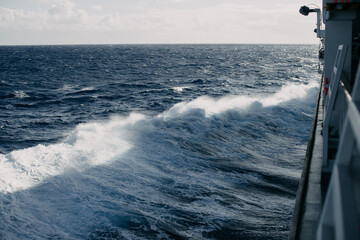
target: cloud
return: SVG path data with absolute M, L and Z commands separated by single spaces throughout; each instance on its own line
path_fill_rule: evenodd
M 181 3 L 195 1 L 193 0 L 156 0 L 157 2 L 162 3 Z
M 77 29 L 86 28 L 88 18 L 89 18 L 88 14 L 83 9 L 78 9 L 74 3 L 68 0 L 58 0 L 53 2 L 52 6 L 47 10 L 30 11 L 26 11 L 21 9 L 0 8 L 0 29 L 35 30 L 33 31 L 52 30 L 58 30 Z
M 15 30 L 26 29 L 39 29 L 41 24 L 42 18 L 41 13 L 40 16 L 34 12 L 24 12 L 26 11 L 19 9 L 0 8 L 0 29 L 11 29 Z
M 62 0 L 52 5 L 52 7 L 48 10 L 48 14 L 44 17 L 47 18 L 51 21 L 56 24 L 75 25 L 75 26 L 83 24 L 85 24 L 88 17 L 88 15 L 84 10 L 76 8 L 76 4 L 68 0 Z
M 47 11 L 52 15 L 57 15 L 64 14 L 68 15 L 72 14 L 76 5 L 76 4 L 70 1 L 66 0 L 61 0 L 63 1 L 58 1 L 52 5 L 52 7 Z
M 91 7 L 95 10 L 99 11 L 103 9 L 103 6 L 101 5 L 94 5 Z
M 28 32 L 32 31 L 37 34 L 44 33 L 48 35 L 66 31 L 71 33 L 67 34 L 67 38 L 73 38 L 89 39 L 108 42 L 112 35 L 117 41 L 134 42 L 259 42 L 274 42 L 287 38 L 296 38 L 301 27 L 308 32 L 311 40 L 315 38 L 312 34 L 312 27 L 316 19 L 301 17 L 298 13 L 298 6 L 293 4 L 278 5 L 274 4 L 240 3 L 212 2 L 212 4 L 202 5 L 187 4 L 181 7 L 177 5 L 150 5 L 146 7 L 137 4 L 126 5 L 127 11 L 110 12 L 101 5 L 88 6 L 95 11 L 88 12 L 69 0 L 51 0 L 42 4 L 48 8 L 34 11 L 27 11 L 20 9 L 0 8 L 0 35 L 5 35 L 4 31 L 8 31 Z M 190 0 L 153 0 L 159 2 L 177 3 Z M 299 29 L 293 27 L 295 23 L 300 23 Z M 123 7 L 120 2 L 118 7 Z M 197 0 L 197 4 L 202 2 Z
M 3 28 L 16 26 L 18 28 L 24 27 L 27 29 L 63 29 L 65 25 L 69 29 L 95 29 L 114 30 L 118 29 L 161 30 L 173 28 L 187 28 L 191 29 L 210 28 L 214 29 L 221 28 L 225 26 L 240 27 L 247 25 L 253 26 L 276 21 L 269 21 L 268 15 L 270 11 L 274 16 L 269 20 L 276 19 L 279 14 L 279 10 L 273 9 L 260 9 L 254 6 L 241 4 L 218 4 L 210 7 L 206 7 L 190 9 L 164 8 L 148 8 L 125 14 L 96 14 L 90 15 L 84 10 L 80 8 L 73 2 L 69 0 L 53 0 L 50 9 L 34 12 L 15 9 L 0 8 L 1 27 Z M 187 0 L 158 0 L 156 1 L 177 2 L 189 1 Z M 95 5 L 91 7 L 96 10 L 101 10 L 103 6 Z

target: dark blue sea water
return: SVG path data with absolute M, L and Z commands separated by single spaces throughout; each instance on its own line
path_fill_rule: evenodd
M 96 46 L 26 46 L 0 47 L 0 239 L 286 239 L 294 206 L 296 190 L 302 167 L 320 77 L 317 72 L 317 47 L 309 45 L 100 45 Z

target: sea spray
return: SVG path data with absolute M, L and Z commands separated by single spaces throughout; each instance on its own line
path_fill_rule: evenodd
M 164 113 L 160 114 L 159 117 L 169 118 L 170 117 L 176 117 L 192 109 L 203 109 L 207 116 L 224 112 L 233 109 L 241 111 L 250 108 L 255 107 L 253 108 L 259 107 L 259 104 L 265 107 L 277 105 L 288 101 L 306 98 L 310 92 L 312 98 L 314 93 L 310 90 L 314 89 L 317 90 L 319 85 L 314 81 L 308 84 L 289 84 L 282 86 L 280 90 L 274 94 L 269 96 L 227 96 L 217 99 L 206 96 L 202 96 L 192 101 L 188 102 L 180 102 Z
M 0 192 L 13 192 L 29 188 L 41 183 L 48 178 L 63 174 L 67 171 L 74 169 L 78 171 L 86 170 L 90 167 L 111 162 L 118 159 L 122 154 L 131 149 L 131 144 L 128 139 L 131 135 L 131 131 L 134 131 L 134 125 L 146 117 L 139 114 L 131 114 L 127 117 L 114 117 L 109 121 L 81 124 L 76 127 L 62 143 L 45 146 L 41 144 L 35 147 L 14 151 L 5 155 L 0 154 L 0 162 L 1 166 L 0 173 Z

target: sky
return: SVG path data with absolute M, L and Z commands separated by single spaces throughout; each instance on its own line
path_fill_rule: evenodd
M 0 0 L 0 45 L 33 45 L 56 44 L 130 44 L 195 43 L 252 43 L 259 44 L 263 43 L 310 44 L 315 44 L 319 42 L 313 30 L 316 26 L 316 14 L 311 14 L 306 17 L 299 14 L 299 7 L 311 3 L 321 6 L 322 0 L 314 0 L 310 2 L 302 0 L 279 0 L 275 1 L 265 0 L 250 1 L 240 0 Z

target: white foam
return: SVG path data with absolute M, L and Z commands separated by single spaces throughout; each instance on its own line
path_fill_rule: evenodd
M 83 88 L 80 90 L 81 92 L 86 91 L 90 91 L 97 90 L 93 87 L 87 87 Z
M 256 101 L 256 98 L 249 97 L 245 96 L 229 96 L 218 99 L 215 99 L 207 96 L 203 96 L 189 102 L 181 102 L 175 105 L 168 111 L 160 115 L 161 116 L 166 118 L 170 117 L 171 118 L 176 117 L 189 111 L 193 109 L 200 109 L 204 110 L 207 116 L 220 113 L 231 109 L 238 108 L 244 108 L 248 106 L 252 103 Z
M 291 100 L 298 99 L 302 99 L 306 97 L 309 92 L 310 89 L 317 88 L 318 84 L 316 82 L 312 82 L 308 84 L 295 84 L 295 83 L 284 85 L 280 90 L 280 91 L 271 96 L 265 98 L 261 101 L 264 107 L 265 106 L 272 106 L 280 104 Z
M 30 96 L 28 95 L 23 91 L 15 91 L 14 95 L 15 93 L 15 98 L 26 98 Z
M 122 154 L 129 150 L 132 146 L 130 142 L 131 132 L 138 122 L 146 118 L 140 114 L 132 114 L 126 118 L 118 117 L 112 117 L 108 122 L 103 122 L 80 124 L 76 128 L 63 143 L 55 144 L 47 146 L 41 145 L 21 150 L 14 151 L 6 155 L 0 154 L 0 192 L 14 192 L 20 190 L 29 188 L 39 184 L 50 177 L 60 175 L 64 173 L 68 170 L 75 170 L 80 171 L 85 170 L 92 166 L 106 164 L 115 160 L 119 160 Z
M 159 117 L 168 118 L 174 118 L 189 111 L 193 109 L 200 109 L 204 111 L 207 117 L 208 116 L 221 113 L 232 109 L 245 110 L 252 106 L 258 106 L 259 104 L 265 107 L 273 106 L 293 100 L 306 98 L 309 90 L 318 87 L 316 82 L 308 84 L 296 84 L 294 83 L 285 85 L 276 93 L 272 95 L 268 96 L 227 96 L 217 99 L 206 96 L 202 96 L 192 101 L 188 102 L 181 102 L 175 105 L 169 110 L 159 115 Z
M 71 91 L 79 87 L 79 85 L 72 85 L 67 84 L 63 85 L 63 87 L 58 90 L 65 91 Z
M 179 93 L 183 91 L 185 89 L 189 89 L 189 87 L 185 86 L 181 87 L 175 87 L 171 88 L 176 92 L 180 92 Z

